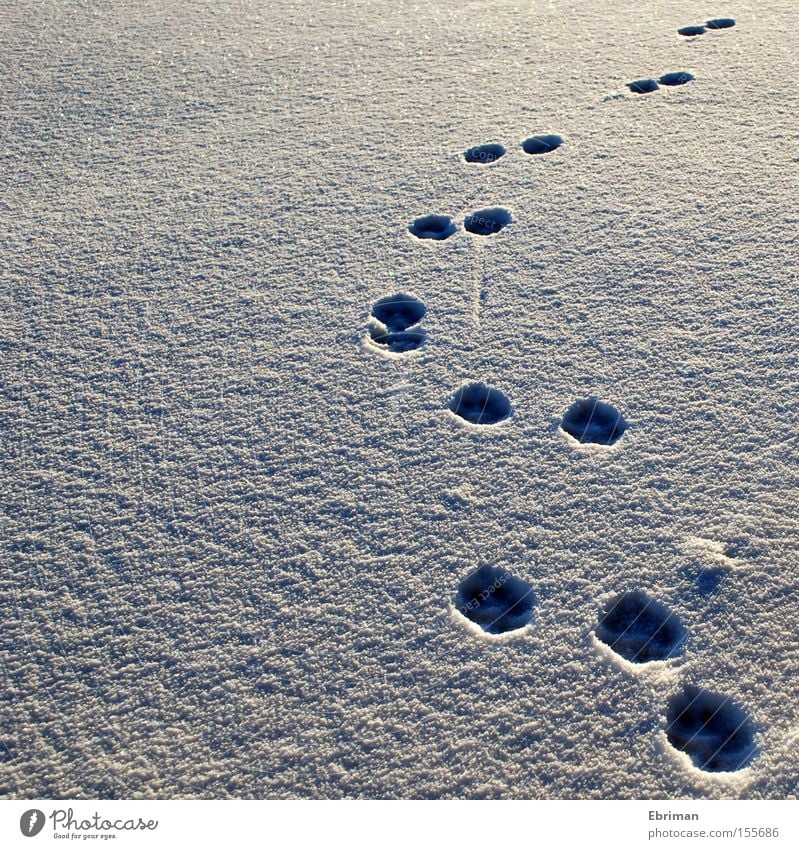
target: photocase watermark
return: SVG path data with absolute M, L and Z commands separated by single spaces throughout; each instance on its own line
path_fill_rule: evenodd
M 20 818 L 20 830 L 25 837 L 34 837 L 40 834 L 49 819 L 51 826 L 50 832 L 54 838 L 75 840 L 100 839 L 104 840 L 115 839 L 118 832 L 143 831 L 155 831 L 159 824 L 158 820 L 145 820 L 141 818 L 126 818 L 109 819 L 96 812 L 90 817 L 77 819 L 72 808 L 66 809 L 54 809 L 46 816 L 44 812 L 38 809 L 30 809 L 24 812 Z
M 46 818 L 43 812 L 37 809 L 30 809 L 22 814 L 20 818 L 20 829 L 23 835 L 27 837 L 33 837 L 39 834 L 44 827 Z

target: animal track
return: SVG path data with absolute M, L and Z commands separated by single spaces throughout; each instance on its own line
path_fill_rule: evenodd
M 420 239 L 444 240 L 448 238 L 456 232 L 457 227 L 449 216 L 443 215 L 430 214 L 417 218 L 408 228 L 413 235 Z
M 689 685 L 680 693 L 674 696 L 668 703 L 666 736 L 673 747 L 688 754 L 697 768 L 712 772 L 728 772 L 738 770 L 750 762 L 755 753 L 754 736 L 754 726 L 748 714 L 728 697 Z
M 679 72 L 672 72 L 665 74 L 659 78 L 659 83 L 668 86 L 676 86 L 683 85 L 695 79 L 693 75 L 684 71 Z
M 450 401 L 449 408 L 452 413 L 475 425 L 489 425 L 498 423 L 509 418 L 512 414 L 512 409 L 509 399 L 499 390 L 479 382 L 471 382 L 458 389 Z
M 416 324 L 426 315 L 426 308 L 422 301 L 408 294 L 399 293 L 384 297 L 376 301 L 372 308 L 372 316 L 390 331 L 403 331 Z
M 455 598 L 455 605 L 459 612 L 490 634 L 500 634 L 520 629 L 530 624 L 534 617 L 535 598 L 532 586 L 525 581 L 494 566 L 485 565 L 480 567 L 462 580 Z
M 736 23 L 735 19 L 727 18 L 718 18 L 709 20 L 706 23 L 706 27 L 713 30 L 724 29 L 733 27 Z
M 503 145 L 494 143 L 487 143 L 470 148 L 464 152 L 464 159 L 470 163 L 489 164 L 499 159 L 506 153 L 506 149 Z
M 404 353 L 422 347 L 427 337 L 425 331 L 421 330 L 392 332 L 380 327 L 372 326 L 369 331 L 370 337 L 373 342 L 393 353 Z
M 640 79 L 627 84 L 627 86 L 632 92 L 640 94 L 653 92 L 659 89 L 659 86 L 656 80 L 652 79 Z
M 420 328 L 410 329 L 419 323 L 426 313 L 426 308 L 423 302 L 411 295 L 399 293 L 378 299 L 373 305 L 371 313 L 372 322 L 369 328 L 370 339 L 376 345 L 393 353 L 400 354 L 419 348 L 426 341 L 426 332 Z
M 705 26 L 699 25 L 693 25 L 689 26 L 685 26 L 677 30 L 678 34 L 685 36 L 697 36 L 705 33 L 706 31 Z
M 618 441 L 627 429 L 628 425 L 621 413 L 611 405 L 592 397 L 575 401 L 564 415 L 560 425 L 563 430 L 581 443 L 592 443 L 606 445 L 611 445 Z
M 486 236 L 496 233 L 513 222 L 510 212 L 504 208 L 496 207 L 478 210 L 465 217 L 464 222 L 464 226 L 467 231 L 474 234 Z
M 625 659 L 634 663 L 642 663 L 665 660 L 680 654 L 688 633 L 675 613 L 641 591 L 635 590 L 618 596 L 606 606 L 595 629 L 596 636 Z
M 562 137 L 554 134 L 545 134 L 530 137 L 524 140 L 521 146 L 526 153 L 535 155 L 548 153 L 560 147 L 563 143 Z

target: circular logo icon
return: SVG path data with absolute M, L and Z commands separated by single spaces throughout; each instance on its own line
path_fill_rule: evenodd
M 42 830 L 45 824 L 45 815 L 41 810 L 35 809 L 31 809 L 22 814 L 20 821 L 20 829 L 22 834 L 28 837 L 33 837 L 39 834 Z

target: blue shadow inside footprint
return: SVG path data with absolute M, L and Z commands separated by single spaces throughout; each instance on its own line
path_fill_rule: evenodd
M 454 602 L 458 611 L 490 634 L 499 634 L 523 628 L 533 620 L 536 600 L 533 587 L 525 581 L 497 567 L 486 565 L 480 567 L 461 581 Z
M 464 226 L 467 231 L 474 234 L 485 236 L 491 235 L 498 232 L 513 222 L 510 212 L 503 208 L 496 207 L 478 210 L 465 217 L 464 222 Z
M 380 322 L 390 331 L 403 331 L 416 324 L 426 315 L 426 307 L 418 298 L 402 293 L 384 297 L 376 301 L 372 308 L 372 316 Z
M 512 414 L 512 409 L 509 399 L 499 390 L 479 382 L 474 382 L 465 385 L 458 389 L 450 401 L 449 408 L 454 414 L 473 424 L 480 425 L 488 425 L 495 424 L 509 418 Z
M 585 399 L 578 399 L 565 413 L 561 422 L 561 428 L 570 435 L 581 443 L 611 445 L 618 441 L 628 428 L 628 424 L 622 415 L 616 408 L 593 397 Z
M 377 345 L 393 353 L 405 353 L 420 348 L 426 340 L 426 334 L 423 330 L 403 331 L 396 332 L 387 330 L 383 327 L 371 326 L 369 332 L 371 340 Z
M 677 30 L 678 34 L 685 36 L 697 36 L 705 33 L 706 31 L 705 26 L 699 25 L 693 25 L 689 26 L 685 26 Z
M 735 19 L 727 18 L 717 18 L 706 21 L 706 28 L 716 30 L 734 27 L 736 23 Z
M 464 153 L 464 158 L 468 163 L 489 164 L 505 155 L 506 150 L 503 145 L 495 143 L 487 143 L 467 149 Z
M 730 772 L 739 770 L 748 764 L 757 752 L 754 742 L 754 726 L 748 714 L 728 697 L 690 685 L 671 699 L 668 705 L 666 735 L 672 746 L 688 754 L 694 765 L 700 769 L 713 772 Z
M 665 660 L 681 654 L 688 634 L 677 615 L 662 604 L 641 591 L 637 590 L 624 593 L 611 601 L 603 611 L 595 630 L 596 636 L 629 662 L 640 663 Z
M 672 72 L 665 74 L 659 78 L 660 84 L 668 86 L 676 86 L 683 85 L 695 79 L 693 75 L 688 72 L 682 71 L 680 72 Z
M 633 92 L 638 94 L 649 93 L 659 90 L 659 84 L 653 79 L 640 79 L 627 84 L 627 87 Z
M 450 216 L 431 214 L 417 218 L 408 228 L 413 235 L 420 239 L 444 240 L 448 238 L 456 232 L 457 228 Z
M 521 145 L 525 153 L 533 155 L 538 155 L 548 153 L 555 150 L 563 144 L 563 139 L 559 135 L 553 134 L 543 134 L 530 137 L 524 140 Z

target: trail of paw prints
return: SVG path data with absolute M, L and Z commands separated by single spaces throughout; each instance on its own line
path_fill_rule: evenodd
M 735 26 L 736 22 L 733 18 L 716 18 L 706 21 L 704 25 L 690 25 L 681 27 L 677 31 L 679 35 L 687 37 L 693 37 L 705 34 L 708 30 L 715 31 L 727 29 Z
M 373 304 L 367 334 L 367 343 L 372 349 L 384 354 L 395 355 L 402 355 L 419 348 L 426 342 L 427 334 L 420 324 L 426 313 L 426 307 L 422 301 L 414 296 L 406 293 L 396 293 L 379 299 Z

